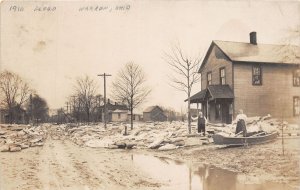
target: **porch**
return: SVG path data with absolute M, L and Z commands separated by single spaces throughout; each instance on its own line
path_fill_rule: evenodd
M 209 85 L 206 89 L 202 90 L 194 95 L 190 97 L 190 103 L 193 104 L 197 104 L 197 108 L 198 108 L 200 103 L 201 105 L 202 111 L 204 115 L 208 118 L 209 122 L 216 123 L 224 123 L 228 124 L 232 122 L 233 114 L 233 109 L 234 97 L 233 92 L 229 85 Z

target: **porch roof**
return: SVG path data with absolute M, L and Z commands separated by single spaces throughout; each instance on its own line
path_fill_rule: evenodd
M 204 100 L 204 99 L 206 95 L 207 89 L 204 89 L 190 97 L 190 103 L 198 103 Z M 186 99 L 185 102 L 189 100 L 187 99 Z
M 209 85 L 208 88 L 207 88 L 211 95 L 213 99 L 233 99 L 234 97 L 233 92 L 230 87 L 229 85 Z
M 199 103 L 204 101 L 207 93 L 207 91 L 210 95 L 212 100 L 213 99 L 233 99 L 234 97 L 233 91 L 231 89 L 229 85 L 209 85 L 206 89 L 202 90 L 194 95 L 190 97 L 190 102 L 193 103 Z M 184 100 L 187 101 L 188 99 Z

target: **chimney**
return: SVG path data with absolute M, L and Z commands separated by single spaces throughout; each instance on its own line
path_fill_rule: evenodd
M 255 33 L 254 31 L 250 33 L 250 43 L 254 45 L 257 45 L 257 41 L 256 32 Z

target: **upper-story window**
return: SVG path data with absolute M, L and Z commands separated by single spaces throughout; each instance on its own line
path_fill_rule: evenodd
M 221 85 L 225 85 L 226 83 L 226 77 L 225 68 L 220 68 L 220 83 Z
M 211 85 L 212 83 L 212 72 L 208 72 L 207 75 L 207 85 Z
M 294 116 L 300 116 L 300 97 L 298 96 L 294 97 L 293 98 L 293 108 Z
M 293 73 L 293 86 L 295 86 L 299 87 L 300 85 L 300 70 L 295 70 Z
M 253 65 L 252 70 L 252 84 L 255 85 L 262 85 L 262 70 L 260 65 Z

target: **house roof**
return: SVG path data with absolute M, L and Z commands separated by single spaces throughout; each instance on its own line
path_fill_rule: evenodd
M 213 46 L 216 45 L 226 56 L 230 61 L 235 62 L 254 62 L 263 63 L 284 64 L 293 64 L 300 65 L 300 47 L 293 45 L 281 45 L 261 44 L 253 45 L 255 44 L 241 42 L 237 42 L 221 41 L 216 40 L 212 42 L 212 43 L 205 57 L 199 70 L 200 73 L 208 58 Z
M 190 101 L 191 103 L 195 103 L 203 101 L 206 96 L 207 92 L 211 95 L 212 99 L 230 99 L 234 98 L 234 94 L 229 85 L 209 85 L 206 89 L 202 90 L 194 95 L 190 97 Z M 188 99 L 184 100 L 187 101 Z
M 111 112 L 114 113 L 127 113 L 129 111 L 127 110 L 121 110 L 117 109 Z
M 106 105 L 106 109 L 111 111 L 119 109 L 117 110 L 128 110 L 127 106 L 125 105 L 115 104 L 111 104 L 109 101 Z M 101 108 L 99 109 L 104 109 L 104 105 L 103 105 L 99 107 Z
M 190 103 L 197 103 L 199 99 L 200 100 L 203 100 L 205 97 L 207 90 L 208 89 L 203 89 L 205 90 L 202 90 L 199 92 L 190 97 Z M 189 100 L 187 99 L 186 99 L 185 102 Z
M 213 99 L 218 99 L 222 98 L 227 99 L 234 98 L 233 92 L 230 87 L 229 85 L 209 85 L 207 88 L 210 93 L 210 95 L 211 95 Z
M 255 45 L 248 43 L 235 42 L 221 41 L 214 41 L 217 46 L 233 61 L 253 62 L 276 63 L 299 64 L 300 64 L 300 47 L 292 45 L 281 45 L 259 44 Z
M 150 112 L 153 110 L 153 109 L 157 107 L 158 108 L 162 110 L 163 111 L 159 106 L 149 106 L 151 107 L 147 107 L 143 112 L 147 112 L 145 113 Z

